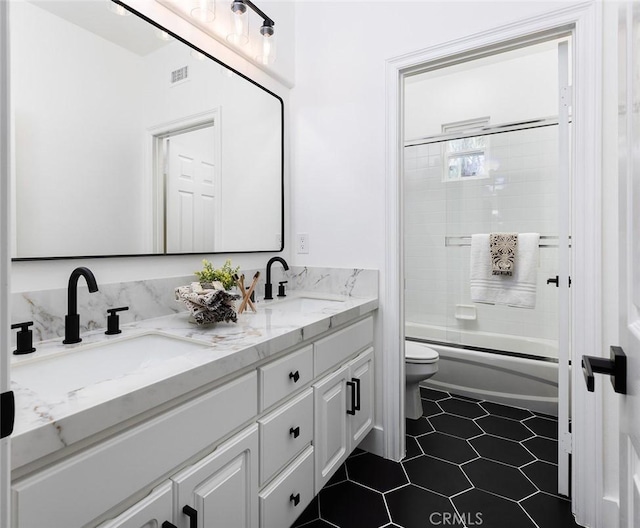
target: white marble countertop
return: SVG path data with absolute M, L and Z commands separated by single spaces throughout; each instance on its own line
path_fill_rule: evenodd
M 111 340 L 125 339 L 145 333 L 159 332 L 171 336 L 191 340 L 202 345 L 177 356 L 150 364 L 126 374 L 78 388 L 52 400 L 39 394 L 37 380 L 28 386 L 13 380 L 12 385 L 16 400 L 16 417 L 12 443 L 12 468 L 16 469 L 69 446 L 206 385 L 247 368 L 286 349 L 365 315 L 378 307 L 377 297 L 352 297 L 294 291 L 286 300 L 306 297 L 341 300 L 302 313 L 289 302 L 263 301 L 257 304 L 257 313 L 246 312 L 238 316 L 238 322 L 201 326 L 191 323 L 186 312 L 121 325 L 123 333 L 116 336 L 106 336 L 103 329 L 84 333 L 82 343 L 64 346 L 59 338 L 35 344 L 36 352 L 26 356 L 14 356 L 11 367 L 15 369 L 62 354 L 81 354 L 84 350 Z M 105 362 L 110 360 L 105 352 Z

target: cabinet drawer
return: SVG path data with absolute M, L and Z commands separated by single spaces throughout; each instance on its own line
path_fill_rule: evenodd
M 261 403 L 260 410 L 264 410 L 292 393 L 309 382 L 313 379 L 313 349 L 310 345 L 300 350 L 259 368 L 258 373 L 260 384 Z
M 255 370 L 183 405 L 51 467 L 19 481 L 13 485 L 14 525 L 23 528 L 63 527 L 82 526 L 169 472 L 189 458 L 203 450 L 234 429 L 255 416 L 257 409 L 257 383 Z M 233 412 L 228 411 L 233 404 Z
M 310 388 L 302 394 L 263 418 L 259 420 L 260 432 L 260 484 L 262 485 L 270 479 L 288 462 L 294 458 L 304 447 L 311 443 L 313 436 L 313 390 Z
M 314 371 L 316 376 L 336 366 L 351 356 L 355 354 L 369 345 L 373 343 L 373 317 L 369 317 L 363 320 L 318 341 L 314 345 Z
M 281 528 L 291 526 L 295 520 L 299 516 L 314 497 L 313 454 L 313 446 L 310 446 L 296 459 L 268 486 L 259 495 L 260 509 L 260 528 Z

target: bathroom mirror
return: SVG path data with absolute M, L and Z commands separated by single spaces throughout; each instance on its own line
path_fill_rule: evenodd
M 283 236 L 283 102 L 278 96 L 137 15 L 108 0 L 14 1 L 10 9 L 12 122 L 13 128 L 13 256 L 15 260 L 48 258 L 199 253 L 281 251 Z

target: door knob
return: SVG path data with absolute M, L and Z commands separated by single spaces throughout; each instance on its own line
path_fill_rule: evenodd
M 592 356 L 583 356 L 582 362 L 583 372 L 588 391 L 593 392 L 595 383 L 594 376 L 595 373 L 611 375 L 611 382 L 615 392 L 622 394 L 626 394 L 627 360 L 626 355 L 621 347 L 610 346 L 610 359 L 606 359 Z

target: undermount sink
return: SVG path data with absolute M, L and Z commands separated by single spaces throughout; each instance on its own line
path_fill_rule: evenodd
M 148 333 L 112 339 L 102 342 L 78 346 L 69 351 L 41 358 L 35 358 L 13 365 L 11 373 L 12 379 L 20 385 L 33 391 L 43 398 L 55 400 L 62 396 L 99 383 L 118 378 L 137 371 L 145 371 L 171 359 L 177 358 L 188 352 L 202 350 L 208 347 L 204 344 L 159 333 Z
M 321 311 L 328 308 L 330 309 L 339 307 L 345 301 L 341 300 L 304 296 L 306 297 L 295 297 L 274 302 L 266 307 L 278 310 L 284 310 L 300 312 L 314 312 Z

